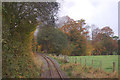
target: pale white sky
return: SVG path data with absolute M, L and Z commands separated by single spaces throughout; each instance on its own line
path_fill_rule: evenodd
M 59 0 L 57 1 L 61 3 L 60 7 L 59 16 L 60 17 L 68 15 L 71 18 L 75 20 L 85 19 L 87 24 L 91 25 L 94 24 L 98 27 L 101 28 L 106 26 L 110 26 L 113 30 L 116 36 L 117 34 L 118 36 L 118 3 L 120 0 Z

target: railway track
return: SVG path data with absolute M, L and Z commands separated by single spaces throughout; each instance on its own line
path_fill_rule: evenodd
M 62 80 L 64 80 L 62 75 L 60 71 L 58 69 L 54 62 L 48 57 L 47 56 L 42 54 L 41 56 L 45 59 L 48 65 L 49 73 L 50 78 L 58 78 Z M 53 68 L 54 66 L 54 70 Z

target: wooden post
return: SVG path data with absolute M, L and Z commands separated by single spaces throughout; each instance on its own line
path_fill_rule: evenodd
M 113 72 L 115 72 L 115 62 L 113 62 Z
M 73 56 L 72 58 L 72 62 L 74 62 Z
M 64 69 L 65 71 L 65 66 Z
M 93 58 L 92 60 L 92 66 L 94 63 Z
M 85 60 L 85 67 L 86 65 L 86 58 Z
M 81 61 L 81 57 L 80 60 L 80 64 L 82 64 Z
M 77 64 L 77 56 L 75 59 L 75 64 Z
M 64 61 L 67 62 L 67 56 L 65 54 L 64 59 Z
M 102 70 L 102 61 L 100 61 L 100 70 Z
M 74 56 L 73 58 L 73 63 L 74 61 Z
M 71 57 L 72 63 L 73 61 L 73 57 Z
M 68 56 L 67 57 L 67 62 L 71 62 L 68 60 L 70 60 Z

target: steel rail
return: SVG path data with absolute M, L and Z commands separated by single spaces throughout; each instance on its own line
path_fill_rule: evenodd
M 50 68 L 50 64 L 48 60 L 47 60 L 45 56 L 42 55 L 42 56 L 46 61 L 48 65 L 49 70 L 51 78 L 52 78 L 52 72 Z
M 49 59 L 52 63 L 54 65 L 54 67 L 56 70 L 60 78 L 60 79 L 64 80 L 62 74 L 60 72 L 57 68 L 54 62 L 48 57 L 44 55 L 42 55 L 45 59 L 49 65 L 48 67 L 50 67 L 49 61 L 47 59 Z M 51 73 L 51 77 L 52 77 L 52 72 L 50 72 Z M 51 71 L 51 70 L 48 70 Z M 48 58 L 46 59 L 46 58 Z M 50 68 L 49 68 L 50 69 Z

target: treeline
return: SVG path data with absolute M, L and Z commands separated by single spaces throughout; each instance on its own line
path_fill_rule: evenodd
M 114 36 L 114 34 L 113 30 L 109 27 L 108 26 L 101 28 L 103 29 L 96 28 L 92 30 L 92 39 L 91 39 L 89 30 L 91 27 L 92 26 L 88 26 L 83 19 L 75 21 L 69 17 L 67 16 L 66 17 L 66 21 L 64 23 L 58 24 L 60 25 L 64 25 L 61 27 L 60 28 L 57 24 L 56 27 L 50 27 L 45 29 L 39 29 L 39 32 L 37 34 L 37 41 L 39 46 L 39 50 L 45 52 L 60 55 L 58 54 L 71 55 L 83 55 L 81 56 L 88 55 L 109 55 L 118 54 L 118 37 L 116 36 Z
M 56 15 L 58 8 L 58 3 L 54 2 L 43 2 L 39 3 L 38 1 L 37 3 L 31 2 L 33 3 L 27 2 L 3 2 L 2 5 L 2 50 L 2 77 L 5 78 L 35 78 L 40 77 L 40 70 L 37 68 L 36 67 L 33 60 L 35 48 L 36 46 L 34 45 L 35 41 L 34 33 L 37 27 L 37 25 L 42 23 L 47 22 L 49 23 L 54 21 L 55 20 L 54 17 Z
M 113 30 L 109 27 L 107 26 L 108 27 L 104 27 L 101 29 L 98 28 L 94 29 L 92 33 L 93 33 L 92 36 L 92 43 L 94 47 L 93 53 L 91 54 L 96 55 L 114 55 L 118 54 L 118 37 L 117 36 L 113 36 L 114 34 Z

